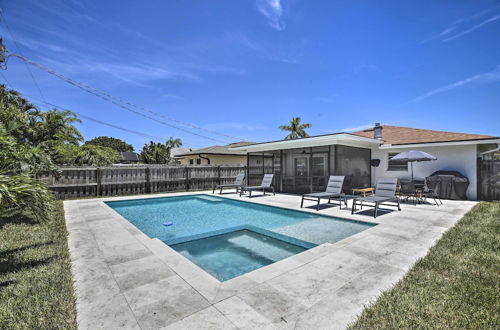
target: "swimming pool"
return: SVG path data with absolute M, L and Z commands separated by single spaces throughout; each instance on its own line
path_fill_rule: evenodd
M 319 215 L 312 213 L 293 210 L 230 199 L 206 194 L 190 195 L 105 202 L 109 206 L 151 238 L 156 238 L 173 247 L 178 244 L 185 243 L 182 247 L 185 251 L 189 250 L 189 243 L 195 251 L 200 244 L 206 249 L 222 251 L 225 245 L 227 250 L 234 249 L 229 254 L 235 256 L 237 249 L 230 245 L 227 237 L 218 237 L 219 241 L 200 241 L 208 237 L 243 231 L 248 242 L 250 235 L 255 242 L 268 237 L 278 241 L 268 240 L 269 244 L 280 247 L 280 241 L 298 247 L 289 251 L 301 251 L 326 242 L 333 243 L 374 226 L 374 224 Z M 265 266 L 261 261 L 254 261 L 262 256 L 251 252 L 244 257 L 232 257 L 235 263 L 226 267 L 245 269 L 245 262 Z M 289 256 L 279 253 L 268 259 L 274 262 Z M 195 261 L 196 257 L 189 258 L 207 271 L 204 260 Z M 203 258 L 213 259 L 214 255 Z M 225 274 L 217 278 L 227 278 Z M 249 261 L 254 254 L 254 260 Z

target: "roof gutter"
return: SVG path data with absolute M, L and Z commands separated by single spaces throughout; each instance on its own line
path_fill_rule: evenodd
M 309 147 L 330 145 L 337 144 L 344 144 L 356 146 L 359 146 L 380 145 L 382 141 L 370 138 L 355 135 L 347 133 L 340 133 L 336 134 L 332 134 L 289 140 L 283 140 L 260 143 L 244 146 L 230 148 L 233 150 L 244 150 L 247 152 L 257 152 L 270 151 L 284 149 Z
M 500 151 L 500 143 L 497 143 L 497 147 L 487 151 L 479 153 L 480 156 L 482 157 L 484 155 L 495 152 Z
M 500 138 L 492 138 L 490 139 L 466 140 L 462 141 L 458 141 L 436 142 L 418 143 L 410 144 L 384 144 L 380 146 L 380 149 L 395 149 L 406 148 L 429 147 L 453 146 L 462 145 L 468 145 L 487 144 L 500 143 Z

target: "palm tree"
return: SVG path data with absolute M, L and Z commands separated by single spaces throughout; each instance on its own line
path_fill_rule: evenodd
M 306 129 L 311 127 L 313 126 L 309 123 L 305 123 L 301 124 L 301 118 L 299 117 L 293 117 L 291 121 L 290 120 L 290 125 L 283 125 L 279 126 L 279 129 L 290 132 L 285 138 L 285 140 L 295 139 L 300 138 L 307 137 L 309 136 L 305 130 Z
M 39 122 L 37 130 L 38 135 L 37 137 L 38 143 L 46 142 L 58 144 L 61 143 L 66 143 L 76 145 L 83 140 L 83 136 L 73 124 L 82 122 L 74 113 L 68 110 L 60 110 L 54 109 L 42 113 L 43 121 Z
M 182 140 L 180 138 L 176 138 L 170 137 L 165 143 L 168 148 L 172 148 L 179 147 L 183 145 Z

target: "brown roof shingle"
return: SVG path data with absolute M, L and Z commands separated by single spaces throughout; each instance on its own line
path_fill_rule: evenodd
M 432 130 L 386 125 L 382 125 L 382 139 L 385 143 L 395 145 L 406 144 L 427 143 L 446 142 L 461 141 L 485 139 L 493 139 L 499 137 L 476 134 L 458 133 Z M 365 137 L 373 138 L 374 136 L 373 128 L 361 131 L 351 133 L 352 134 Z

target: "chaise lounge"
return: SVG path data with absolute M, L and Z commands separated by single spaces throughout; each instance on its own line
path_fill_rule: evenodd
M 379 205 L 393 206 L 397 206 L 399 211 L 401 211 L 399 200 L 397 196 L 395 195 L 397 186 L 398 178 L 380 178 L 377 183 L 374 195 L 365 197 L 357 197 L 353 199 L 352 212 L 350 213 L 354 214 L 356 210 L 356 206 L 359 201 L 362 209 L 363 205 L 363 202 L 372 204 L 375 209 L 374 216 L 376 218 L 378 213 Z M 395 202 L 398 204 L 386 204 L 391 202 Z
M 213 190 L 213 194 L 214 194 L 216 189 L 220 189 L 220 193 L 218 194 L 222 194 L 222 190 L 225 188 L 235 188 L 237 193 L 241 190 L 245 176 L 244 172 L 240 174 L 239 173 L 235 179 L 234 183 L 230 184 L 226 184 L 218 185 L 214 186 Z
M 330 176 L 328 181 L 326 190 L 325 192 L 321 192 L 306 194 L 302 195 L 301 208 L 303 208 L 304 200 L 317 201 L 316 210 L 319 210 L 320 202 L 322 198 L 328 198 L 328 203 L 330 203 L 332 198 L 338 199 L 339 205 L 341 209 L 342 203 L 342 199 L 344 196 L 342 189 L 345 176 Z M 345 197 L 343 201 L 347 208 L 347 202 Z
M 243 192 L 248 191 L 249 193 L 249 197 L 251 197 L 252 191 L 262 191 L 264 196 L 265 196 L 266 190 L 272 190 L 273 195 L 275 195 L 275 191 L 273 186 L 272 185 L 273 178 L 274 174 L 264 174 L 264 176 L 262 182 L 260 186 L 254 186 L 242 187 L 240 190 L 240 197 L 242 196 Z

